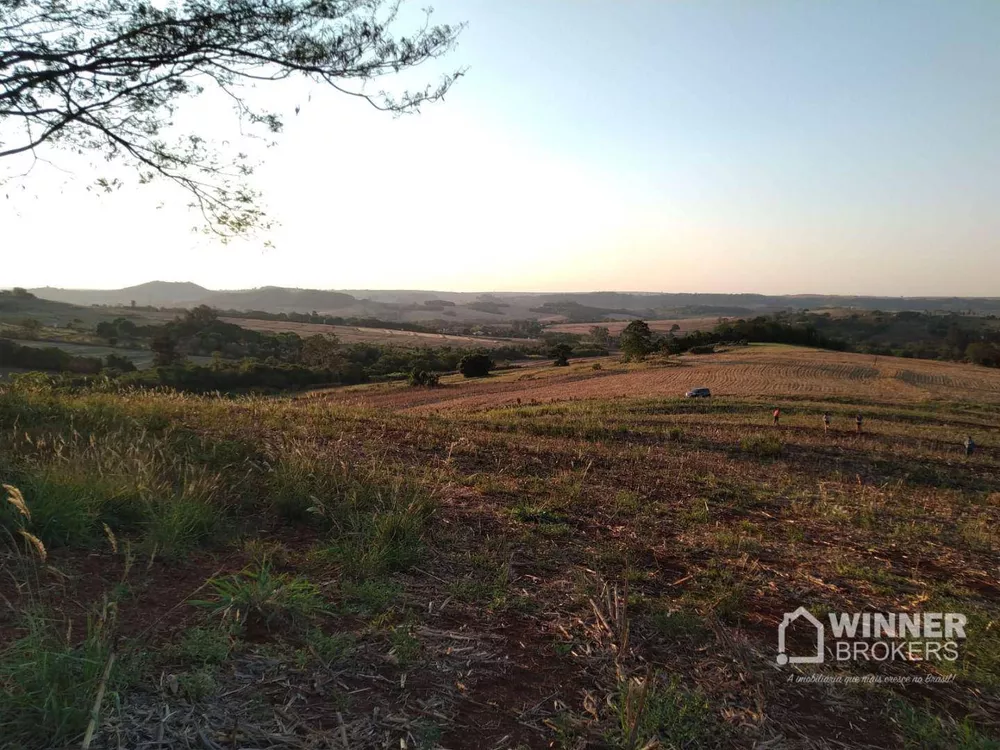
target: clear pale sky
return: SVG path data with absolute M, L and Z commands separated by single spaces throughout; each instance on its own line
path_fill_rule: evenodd
M 67 172 L 43 165 L 0 188 L 0 285 L 112 288 L 154 280 L 190 280 L 215 289 L 277 285 L 322 288 L 485 290 L 608 290 L 1000 296 L 1000 2 L 989 0 L 437 0 L 435 19 L 470 24 L 447 64 L 470 68 L 445 102 L 398 120 L 312 84 L 278 84 L 256 92 L 287 117 L 286 128 L 257 177 L 271 214 L 282 223 L 268 237 L 276 247 L 264 250 L 260 239 L 223 246 L 190 231 L 198 218 L 186 209 L 187 195 L 166 186 L 138 188 L 99 197 L 84 189 L 96 173 L 57 150 L 45 155 Z M 218 139 L 239 137 L 237 125 L 210 98 L 187 111 L 188 120 Z

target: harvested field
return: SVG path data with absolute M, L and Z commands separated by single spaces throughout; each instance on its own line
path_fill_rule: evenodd
M 931 400 L 1000 403 L 1000 370 L 953 363 L 852 354 L 774 345 L 753 345 L 707 355 L 688 355 L 638 364 L 622 364 L 610 357 L 562 368 L 536 366 L 522 370 L 504 372 L 479 382 L 453 377 L 445 379 L 443 388 L 422 392 L 397 384 L 358 387 L 311 395 L 354 405 L 416 412 L 480 409 L 523 403 L 589 399 L 675 397 L 694 387 L 709 387 L 715 397 L 794 399 L 854 399 L 875 403 L 914 403 Z M 599 371 L 592 370 L 595 361 L 602 365 Z
M 653 331 L 664 333 L 669 332 L 675 324 L 679 326 L 679 330 L 675 332 L 681 335 L 700 330 L 712 330 L 721 320 L 726 321 L 727 317 L 709 316 L 703 317 L 656 320 L 647 320 L 646 322 Z M 545 327 L 547 331 L 587 335 L 591 327 L 598 326 L 606 327 L 612 335 L 618 335 L 628 325 L 628 321 L 608 321 L 597 323 L 562 323 Z
M 528 339 L 502 339 L 473 336 L 460 336 L 388 329 L 263 320 L 255 320 L 239 318 L 222 318 L 222 320 L 248 329 L 273 333 L 284 332 L 292 332 L 304 337 L 319 334 L 335 334 L 342 343 L 370 343 L 410 348 L 427 347 L 449 347 L 475 349 L 482 348 L 486 349 L 513 346 L 524 346 L 536 344 L 536 341 Z
M 996 748 L 1000 731 L 1000 370 L 773 346 L 754 346 L 660 362 L 521 368 L 475 382 L 449 376 L 445 387 L 359 386 L 295 397 L 195 397 L 166 392 L 70 392 L 0 385 L 0 482 L 17 488 L 0 517 L 0 748 L 80 747 L 96 697 L 104 694 L 91 748 L 187 748 L 531 750 L 601 748 Z M 777 664 L 777 626 L 800 606 L 821 617 L 834 613 L 953 612 L 968 617 L 956 660 L 838 661 L 829 643 L 824 664 Z M 711 401 L 678 397 L 693 384 L 718 391 Z M 792 652 L 810 649 L 810 634 L 792 630 Z M 961 442 L 968 434 L 980 447 L 967 457 Z M 774 404 L 783 410 L 780 428 L 769 425 Z M 866 417 L 861 435 L 852 422 L 859 409 Z

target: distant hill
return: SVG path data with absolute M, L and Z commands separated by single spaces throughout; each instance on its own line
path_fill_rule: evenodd
M 45 299 L 85 306 L 97 304 L 129 306 L 133 300 L 138 306 L 172 307 L 185 307 L 199 304 L 214 292 L 191 282 L 173 282 L 153 281 L 135 286 L 114 290 L 83 290 L 46 287 L 28 290 L 38 297 Z
M 518 319 L 583 322 L 634 318 L 663 319 L 713 315 L 742 317 L 781 311 L 840 309 L 941 312 L 946 311 L 1000 314 L 1000 298 L 921 297 L 917 298 L 816 295 L 791 295 L 609 292 L 553 293 L 494 293 L 488 294 L 411 290 L 361 290 L 339 291 L 289 288 L 270 286 L 247 290 L 225 291 L 210 290 L 193 283 L 155 281 L 119 290 L 79 290 L 48 287 L 30 290 L 40 298 L 78 305 L 135 305 L 174 308 L 205 304 L 222 310 L 245 311 L 317 313 L 345 317 L 373 317 L 388 321 L 417 322 L 439 319 L 443 316 L 454 321 L 495 323 Z

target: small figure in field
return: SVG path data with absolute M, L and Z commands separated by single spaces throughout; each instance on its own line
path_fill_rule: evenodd
M 972 456 L 974 452 L 975 448 L 975 444 L 971 436 L 967 436 L 964 442 L 965 452 L 965 456 Z
M 830 426 L 831 418 L 829 412 L 824 412 L 823 417 L 824 433 L 828 433 Z
M 779 426 L 780 408 L 776 408 L 773 413 L 773 422 L 774 426 Z
M 855 419 L 856 423 L 856 432 L 861 435 L 862 432 L 862 420 L 863 422 L 862 413 L 858 412 Z

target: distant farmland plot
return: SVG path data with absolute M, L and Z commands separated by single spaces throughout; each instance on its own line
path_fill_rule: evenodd
M 721 317 L 715 316 L 682 319 L 650 320 L 646 321 L 652 330 L 659 332 L 669 332 L 674 323 L 681 328 L 674 333 L 686 334 L 698 330 L 712 330 L 718 323 Z M 628 321 L 608 321 L 595 323 L 565 323 L 548 326 L 545 331 L 579 334 L 587 334 L 592 327 L 597 326 L 606 327 L 612 335 L 618 335 L 628 325 Z
M 435 347 L 448 346 L 458 348 L 497 348 L 515 345 L 534 344 L 535 340 L 523 339 L 502 339 L 473 336 L 464 336 L 363 327 L 235 318 L 222 318 L 222 320 L 251 330 L 274 333 L 281 332 L 293 332 L 302 337 L 319 334 L 335 334 L 342 343 L 371 343 L 413 348 L 420 347 Z
M 963 364 L 835 352 L 778 345 L 753 345 L 711 355 L 691 355 L 627 366 L 610 357 L 602 360 L 602 370 L 593 371 L 592 362 L 576 363 L 567 368 L 536 367 L 504 372 L 482 381 L 470 382 L 457 378 L 445 378 L 442 388 L 427 391 L 396 386 L 377 389 L 367 386 L 327 393 L 324 397 L 364 406 L 416 412 L 486 409 L 523 403 L 549 403 L 570 400 L 663 397 L 679 397 L 692 387 L 709 387 L 715 397 L 789 399 L 858 399 L 888 403 L 917 403 L 937 399 L 995 404 L 1000 403 L 1000 370 Z
M 39 341 L 17 340 L 18 345 L 40 348 L 58 348 L 74 356 L 100 358 L 104 358 L 112 354 L 129 359 L 139 369 L 145 369 L 151 367 L 153 363 L 153 352 L 145 349 L 131 349 L 60 342 L 54 341 Z M 211 357 L 191 356 L 186 359 L 196 364 L 207 364 L 213 362 Z

